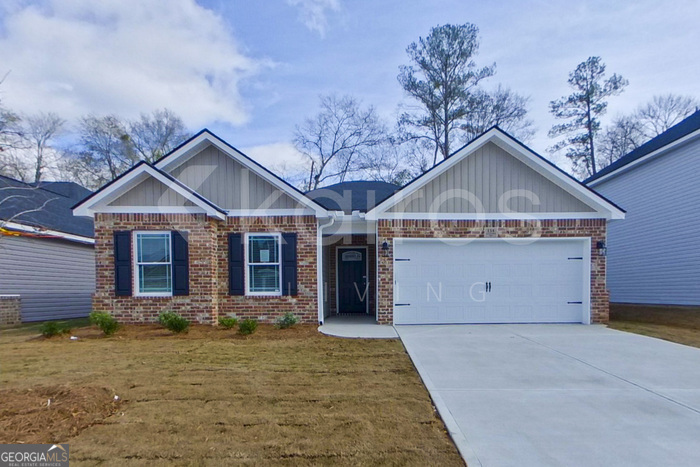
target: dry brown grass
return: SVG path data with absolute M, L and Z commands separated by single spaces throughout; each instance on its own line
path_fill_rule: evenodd
M 101 421 L 94 420 L 70 439 L 72 462 L 92 464 L 107 463 L 224 465 L 234 463 L 250 465 L 338 465 L 463 465 L 461 460 L 399 340 L 347 340 L 318 335 L 314 326 L 299 326 L 284 331 L 261 325 L 257 333 L 249 337 L 209 327 L 194 326 L 187 335 L 175 335 L 154 326 L 128 326 L 110 338 L 101 338 L 95 329 L 80 329 L 73 332 L 83 338 L 74 342 L 65 337 L 47 339 L 31 337 L 19 330 L 0 331 L 1 388 L 21 392 L 31 388 L 53 386 L 76 389 L 95 387 L 120 396 L 123 401 L 117 412 Z
M 611 304 L 611 315 L 609 327 L 624 331 L 636 333 L 696 347 L 700 347 L 700 308 L 696 307 L 650 306 L 619 304 Z

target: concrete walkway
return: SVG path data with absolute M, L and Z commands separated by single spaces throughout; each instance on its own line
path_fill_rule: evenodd
M 396 326 L 397 330 L 468 466 L 700 466 L 700 349 L 633 334 L 611 330 L 601 326 L 567 325 L 447 325 L 443 326 Z
M 393 326 L 389 325 L 381 325 L 377 324 L 373 316 L 359 314 L 355 316 L 335 316 L 326 318 L 323 324 L 318 329 L 321 333 L 332 336 L 350 338 L 399 338 Z

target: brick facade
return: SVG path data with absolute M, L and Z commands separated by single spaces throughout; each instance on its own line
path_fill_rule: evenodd
M 21 324 L 21 299 L 19 295 L 0 295 L 0 326 Z
M 121 322 L 147 323 L 156 321 L 160 312 L 174 311 L 195 322 L 210 324 L 216 323 L 220 315 L 233 314 L 240 318 L 255 318 L 263 322 L 270 322 L 287 312 L 293 312 L 303 322 L 315 323 L 318 319 L 316 281 L 316 219 L 312 216 L 290 216 L 229 218 L 224 222 L 208 218 L 203 214 L 95 214 L 96 292 L 93 299 L 93 310 L 110 312 Z M 113 232 L 122 230 L 175 230 L 187 233 L 189 249 L 189 296 L 151 297 L 116 296 L 114 288 L 114 257 Z M 228 234 L 236 232 L 297 232 L 298 282 L 298 296 L 264 297 L 230 296 L 228 290 Z
M 596 246 L 598 241 L 606 241 L 606 221 L 602 219 L 573 219 L 571 220 L 519 220 L 485 221 L 466 220 L 452 221 L 424 220 L 378 220 L 378 230 L 377 245 L 387 241 L 389 245 L 389 251 L 379 255 L 378 275 L 379 279 L 377 318 L 381 324 L 393 324 L 393 238 L 430 238 L 434 237 L 453 238 L 485 238 L 485 227 L 497 229 L 499 237 L 591 237 L 591 323 L 607 323 L 609 316 L 608 299 L 609 295 L 606 289 L 605 272 L 606 264 L 605 257 L 598 254 Z

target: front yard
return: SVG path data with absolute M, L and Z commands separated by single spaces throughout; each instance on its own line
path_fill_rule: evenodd
M 0 330 L 0 442 L 70 442 L 71 462 L 92 464 L 130 461 L 140 464 L 243 464 L 464 465 L 399 340 L 345 340 L 318 335 L 315 326 L 299 326 L 285 331 L 262 325 L 254 336 L 244 337 L 230 331 L 195 325 L 188 334 L 175 336 L 156 326 L 128 326 L 109 338 L 101 338 L 95 329 L 82 328 L 73 332 L 82 338 L 74 342 L 66 336 L 45 339 L 26 329 Z

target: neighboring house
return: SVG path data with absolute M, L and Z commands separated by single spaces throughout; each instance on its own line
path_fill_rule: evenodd
M 142 162 L 74 207 L 74 214 L 95 216 L 97 279 L 94 309 L 113 313 L 120 321 L 153 322 L 161 311 L 172 310 L 200 323 L 215 323 L 218 317 L 229 314 L 271 321 L 289 311 L 305 322 L 321 322 L 337 313 L 371 315 L 380 323 L 603 322 L 608 320 L 608 298 L 605 282 L 605 258 L 602 254 L 608 220 L 625 218 L 620 208 L 577 181 L 499 129 L 494 127 L 403 188 L 376 182 L 349 182 L 303 194 L 205 129 L 152 165 Z
M 89 194 L 89 190 L 70 182 L 43 182 L 37 186 L 0 176 L 0 295 L 19 296 L 21 307 L 21 319 L 25 322 L 88 316 L 91 310 L 92 295 L 95 289 L 95 273 L 93 227 L 92 219 L 72 216 L 71 206 Z
M 625 222 L 611 224 L 608 235 L 608 282 L 612 302 L 636 304 L 700 305 L 700 182 L 700 112 L 696 112 L 678 124 L 621 158 L 585 181 L 589 186 L 620 203 L 628 212 Z

